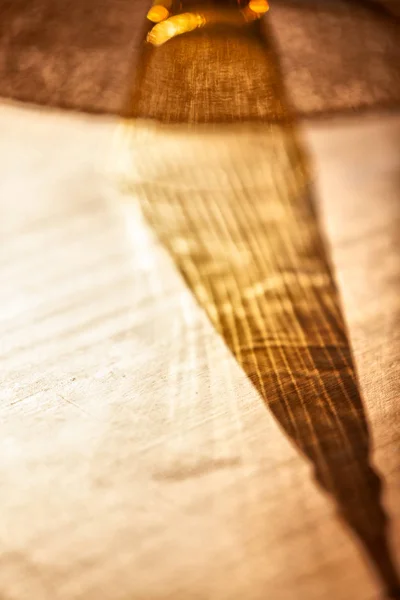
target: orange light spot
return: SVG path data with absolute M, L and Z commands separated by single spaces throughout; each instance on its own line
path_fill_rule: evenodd
M 269 5 L 267 1 L 268 0 L 250 0 L 248 7 L 255 13 L 258 14 L 263 14 L 269 11 Z
M 167 8 L 163 6 L 159 5 L 154 5 L 149 11 L 147 15 L 147 18 L 151 21 L 155 23 L 158 23 L 168 18 L 169 14 L 169 12 Z
M 169 40 L 178 35 L 192 31 L 198 27 L 202 27 L 205 23 L 205 18 L 198 14 L 184 13 L 173 17 L 172 17 L 154 26 L 147 36 L 147 41 L 156 46 L 160 46 Z

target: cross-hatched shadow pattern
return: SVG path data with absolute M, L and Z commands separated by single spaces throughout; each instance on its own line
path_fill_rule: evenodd
M 370 439 L 366 417 L 360 395 L 335 285 L 320 235 L 317 220 L 310 197 L 308 171 L 290 126 L 224 126 L 219 129 L 198 128 L 189 132 L 184 128 L 133 123 L 124 130 L 118 146 L 126 151 L 125 182 L 180 271 L 194 295 L 286 434 L 311 463 L 317 483 L 336 501 L 340 514 L 360 540 L 382 580 L 383 588 L 396 597 L 398 582 L 386 539 L 387 522 L 381 503 L 381 483 L 370 462 Z

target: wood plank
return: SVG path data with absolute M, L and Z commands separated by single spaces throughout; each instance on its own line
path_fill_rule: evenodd
M 122 210 L 120 197 L 102 172 L 115 123 L 106 120 L 2 106 L 0 113 L 1 250 L 0 261 L 2 287 L 1 333 L 0 508 L 0 595 L 18 600 L 89 600 L 193 598 L 218 600 L 226 598 L 330 600 L 364 600 L 377 597 L 380 588 L 357 545 L 337 518 L 331 499 L 316 487 L 310 465 L 288 439 L 193 298 L 170 259 L 144 221 L 135 202 Z M 397 210 L 397 129 L 389 118 L 374 130 L 360 123 L 353 146 L 343 130 L 325 129 L 313 136 L 314 159 L 323 178 L 320 190 L 345 307 L 376 449 L 374 456 L 386 483 L 385 501 L 394 525 L 396 553 L 399 557 L 398 456 L 394 367 L 396 335 L 391 325 L 396 314 L 393 250 L 379 241 L 381 262 L 388 266 L 376 275 L 387 291 L 382 296 L 387 327 L 372 330 L 381 292 L 370 266 L 374 248 L 340 238 L 343 209 L 348 209 L 346 231 L 359 231 L 360 204 L 367 185 L 379 180 L 382 219 L 376 229 L 389 227 Z M 370 164 L 375 164 L 375 175 L 358 169 L 357 154 L 362 162 L 372 135 L 379 162 L 371 149 Z M 358 284 L 359 269 L 375 278 Z M 365 313 L 358 313 L 359 298 L 367 299 Z M 245 151 L 248 168 L 258 170 Z M 390 355 L 382 353 L 388 342 L 392 342 Z M 155 157 L 163 148 L 151 145 Z M 217 167 L 210 154 L 210 170 Z M 253 137 L 243 149 L 252 149 Z M 334 179 L 337 187 L 327 195 Z

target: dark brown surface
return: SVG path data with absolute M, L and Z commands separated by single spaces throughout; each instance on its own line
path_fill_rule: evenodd
M 389 12 L 382 10 L 381 3 L 352 0 L 297 0 L 282 3 L 278 11 L 271 12 L 271 25 L 278 47 L 286 83 L 293 104 L 300 114 L 314 114 L 383 106 L 399 105 L 400 99 L 400 32 L 399 21 L 389 17 Z
M 132 67 L 132 63 L 142 39 L 148 0 L 0 0 L 0 95 L 20 100 L 89 111 L 118 112 Z
M 79 2 L 70 0 L 1 0 L 0 73 L 0 95 L 21 100 L 90 111 L 118 113 L 124 104 L 131 83 L 143 37 L 148 0 L 83 0 Z M 308 0 L 293 2 L 273 2 L 267 21 L 272 28 L 278 46 L 289 94 L 298 113 L 305 114 L 378 106 L 392 106 L 400 100 L 400 51 L 398 42 L 399 26 L 382 12 L 362 8 L 354 1 L 334 0 Z M 265 72 L 259 69 L 256 46 L 237 44 L 227 36 L 217 47 L 211 48 L 209 43 L 174 41 L 174 62 L 165 59 L 162 71 L 151 84 L 156 86 L 147 107 L 151 116 L 171 111 L 171 120 L 176 120 L 176 103 L 183 104 L 179 96 L 185 89 L 170 90 L 168 84 L 176 60 L 188 77 L 191 69 L 202 73 L 196 90 L 200 90 L 206 80 L 205 90 L 192 100 L 189 111 L 203 111 L 206 116 L 214 111 L 206 103 L 217 101 L 227 120 L 251 114 L 252 118 L 262 117 L 267 107 L 250 103 L 254 86 L 260 86 L 268 97 L 268 81 L 263 80 Z M 225 77 L 227 68 L 235 68 L 243 90 L 232 99 L 232 92 L 215 99 L 216 83 Z M 178 120 L 187 118 L 189 108 L 182 107 Z M 172 47 L 166 47 L 158 52 L 171 57 Z M 205 120 L 199 114 L 195 120 Z

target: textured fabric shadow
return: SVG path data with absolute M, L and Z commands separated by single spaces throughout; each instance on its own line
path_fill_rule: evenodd
M 147 27 L 145 17 L 150 0 L 9 0 L 0 0 L 0 96 L 26 101 L 87 111 L 119 113 L 129 90 Z M 398 106 L 400 98 L 400 67 L 399 24 L 386 13 L 368 8 L 373 1 L 335 0 L 275 0 L 266 21 L 273 31 L 277 41 L 284 75 L 294 108 L 300 116 L 365 108 Z M 197 67 L 204 67 L 209 51 L 204 39 L 188 48 Z M 213 94 L 214 79 L 230 78 L 229 70 L 211 75 L 207 85 L 208 94 Z M 219 56 L 231 53 L 232 63 L 239 59 L 229 40 L 221 46 Z M 186 46 L 177 41 L 171 46 L 167 45 L 162 51 L 169 55 L 173 46 L 177 53 L 177 60 Z M 153 113 L 160 112 L 160 102 L 155 89 L 148 110 Z M 249 74 L 254 67 L 253 82 L 265 89 L 267 83 L 257 80 L 257 65 L 247 63 L 246 70 Z M 172 111 L 171 120 L 177 119 L 174 98 L 164 103 L 163 112 Z M 160 82 L 173 76 L 174 64 L 167 60 Z M 250 53 L 244 49 L 243 63 L 250 59 Z M 258 104 L 251 109 L 257 115 Z M 249 109 L 243 104 L 243 114 Z M 235 69 L 240 79 L 244 76 Z M 227 99 L 221 96 L 221 104 Z
M 287 436 L 311 463 L 316 481 L 335 500 L 340 514 L 366 551 L 388 597 L 396 597 L 400 587 L 387 540 L 388 521 L 381 503 L 382 484 L 371 463 L 371 442 L 367 420 L 360 394 L 335 284 L 320 236 L 301 157 L 288 132 L 280 125 L 249 128 L 243 131 L 188 132 L 141 130 L 138 124 L 129 151 L 131 163 L 125 182 L 160 240 L 169 253 L 193 294 Z
M 148 45 L 144 48 L 142 64 L 134 83 L 132 96 L 128 102 L 128 110 L 123 114 L 133 118 L 148 118 L 167 123 L 228 123 L 256 121 L 287 120 L 287 113 L 280 104 L 282 82 L 276 79 L 270 67 L 275 61 L 272 46 L 263 34 L 261 23 L 258 21 L 252 24 L 233 29 L 225 25 L 214 26 L 185 36 L 177 37 L 158 49 Z
M 208 51 L 211 66 L 218 62 L 218 72 L 230 73 L 222 83 L 215 78 L 211 87 L 220 86 L 218 95 L 207 97 L 207 88 L 199 84 L 188 41 L 180 57 L 174 44 L 144 57 L 144 67 L 131 112 L 136 117 L 149 116 L 165 124 L 136 119 L 127 120 L 115 150 L 122 166 L 120 173 L 130 194 L 139 201 L 144 215 L 167 250 L 195 297 L 285 433 L 312 466 L 316 481 L 335 501 L 340 514 L 363 547 L 381 581 L 386 597 L 397 597 L 400 585 L 387 540 L 388 521 L 381 502 L 381 482 L 371 463 L 371 442 L 366 415 L 360 394 L 335 282 L 321 236 L 310 187 L 309 167 L 297 139 L 283 91 L 282 78 L 270 43 L 261 43 L 256 27 L 244 33 L 231 29 L 224 45 L 233 48 L 239 61 L 244 46 L 257 52 L 257 60 L 244 60 L 246 66 L 257 64 L 270 93 L 257 97 L 258 85 L 237 83 L 231 52 L 224 53 L 223 32 L 210 30 L 210 38 L 200 42 Z M 174 68 L 159 87 L 160 103 L 150 100 L 157 81 L 175 56 Z M 251 121 L 252 102 L 256 102 L 265 122 L 235 126 L 234 121 Z M 219 101 L 221 92 L 232 103 L 228 119 Z M 185 100 L 183 108 L 171 101 L 177 89 Z M 161 113 L 167 99 L 173 104 L 168 115 Z M 184 117 L 193 125 L 189 127 L 175 124 Z M 238 93 L 242 93 L 240 111 L 234 103 Z M 251 83 L 254 72 L 242 76 Z M 213 127 L 200 123 L 214 121 Z M 182 69 L 186 57 L 188 70 Z

